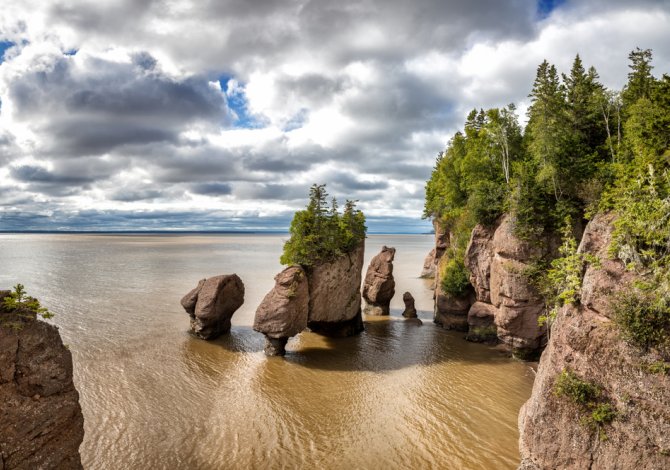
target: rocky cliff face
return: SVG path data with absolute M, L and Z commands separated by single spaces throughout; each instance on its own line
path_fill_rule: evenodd
M 543 347 L 546 340 L 546 329 L 538 324 L 538 319 L 544 312 L 544 301 L 531 284 L 527 273 L 533 261 L 546 256 L 552 248 L 552 239 L 542 240 L 543 243 L 530 243 L 515 237 L 513 219 L 505 214 L 494 227 L 477 226 L 473 231 L 466 251 L 465 264 L 470 273 L 470 281 L 475 291 L 476 301 L 468 315 L 469 335 L 476 339 L 482 336 L 490 336 L 494 330 L 499 340 L 510 348 L 514 354 L 523 357 L 535 355 Z
M 583 279 L 580 305 L 566 307 L 560 311 L 552 328 L 549 343 L 541 358 L 531 397 L 521 410 L 519 418 L 522 469 L 568 468 L 573 469 L 661 469 L 670 468 L 670 378 L 665 371 L 654 371 L 649 367 L 660 359 L 652 353 L 644 353 L 624 342 L 612 322 L 612 294 L 626 287 L 633 278 L 620 261 L 610 259 L 607 253 L 612 231 L 612 215 L 598 215 L 587 226 L 579 248 L 580 252 L 593 254 L 600 259 L 600 267 L 588 266 Z M 599 390 L 597 401 L 610 407 L 614 413 L 612 421 L 594 419 L 591 409 L 568 397 L 557 395 L 557 381 L 567 371 Z
M 63 344 L 56 327 L 36 319 L 34 314 L 23 312 L 7 312 L 0 308 L 0 469 L 82 469 L 78 448 L 83 440 L 83 418 L 72 376 L 72 360 L 70 352 Z
M 308 326 L 312 331 L 331 336 L 347 336 L 358 333 L 363 330 L 361 311 L 361 283 L 364 258 L 364 242 L 353 251 L 331 262 L 318 265 L 307 270 L 307 275 L 310 293 L 309 306 L 309 319 Z
M 538 318 L 544 311 L 544 301 L 532 286 L 526 273 L 533 260 L 546 256 L 552 248 L 552 240 L 542 240 L 543 243 L 533 244 L 520 240 L 513 232 L 513 220 L 508 216 L 503 216 L 493 227 L 476 226 L 473 231 L 465 255 L 464 263 L 469 272 L 472 289 L 459 297 L 450 296 L 442 290 L 441 281 L 442 264 L 447 261 L 445 255 L 439 260 L 436 270 L 435 295 L 435 322 L 449 329 L 468 331 L 468 340 L 492 342 L 497 340 L 508 346 L 514 354 L 523 357 L 532 356 L 541 350 L 546 340 L 546 330 L 538 324 Z M 436 231 L 436 252 L 441 252 L 437 247 L 448 244 L 449 236 Z

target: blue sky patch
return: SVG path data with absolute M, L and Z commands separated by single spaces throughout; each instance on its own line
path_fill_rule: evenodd
M 248 103 L 245 95 L 242 90 L 236 90 L 229 94 L 229 81 L 235 77 L 227 75 L 223 75 L 219 77 L 219 82 L 223 91 L 227 96 L 228 107 L 234 112 L 237 117 L 233 123 L 233 127 L 238 128 L 263 128 L 265 124 L 248 112 Z
M 15 43 L 10 41 L 0 41 L 0 63 L 4 62 L 4 57 L 5 53 L 7 50 L 15 45 Z
M 537 11 L 540 18 L 543 19 L 549 16 L 553 10 L 554 10 L 567 1 L 565 0 L 538 0 L 537 5 Z

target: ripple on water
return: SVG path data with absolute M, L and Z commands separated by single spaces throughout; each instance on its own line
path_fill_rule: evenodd
M 402 320 L 402 295 L 393 298 L 391 318 L 367 318 L 365 333 L 353 338 L 327 339 L 306 331 L 288 342 L 286 358 L 266 358 L 263 353 L 263 337 L 250 329 L 255 308 L 272 285 L 283 236 L 164 236 L 0 235 L 0 286 L 21 282 L 57 315 L 54 320 L 73 353 L 76 382 L 85 417 L 85 438 L 81 450 L 85 468 L 171 469 L 268 468 L 478 468 L 515 468 L 518 460 L 516 419 L 519 407 L 529 395 L 533 378 L 526 365 L 506 358 L 493 349 L 463 341 L 460 334 L 443 331 L 431 323 L 432 300 L 428 282 L 415 278 L 432 243 L 431 236 L 369 236 L 367 243 L 367 262 L 383 244 L 397 247 L 394 273 L 398 292 L 411 291 L 424 325 Z M 188 319 L 179 306 L 179 298 L 203 277 L 236 271 L 246 283 L 246 302 L 235 315 L 231 334 L 210 343 L 187 335 Z

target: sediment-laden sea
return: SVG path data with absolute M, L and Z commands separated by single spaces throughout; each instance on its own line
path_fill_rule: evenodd
M 489 468 L 494 469 L 515 468 L 519 461 L 517 419 L 519 407 L 530 395 L 534 375 L 527 364 L 510 359 L 491 347 L 465 342 L 461 333 L 447 332 L 433 324 L 431 282 L 417 278 L 424 258 L 434 242 L 429 235 L 371 235 L 366 242 L 366 263 L 384 245 L 395 246 L 396 293 L 389 318 L 366 318 L 366 331 L 353 338 L 327 339 L 306 331 L 289 341 L 285 358 L 267 358 L 263 353 L 263 336 L 251 330 L 255 309 L 274 284 L 273 277 L 281 268 L 278 261 L 285 235 L 124 235 L 0 234 L 0 289 L 20 282 L 56 315 L 53 320 L 73 354 L 75 378 L 85 419 L 85 437 L 81 449 L 84 468 L 169 469 L 270 468 Z M 245 304 L 234 314 L 231 334 L 209 343 L 188 335 L 188 318 L 178 302 L 203 277 L 236 272 L 246 285 Z M 402 321 L 402 292 L 412 292 L 423 325 Z

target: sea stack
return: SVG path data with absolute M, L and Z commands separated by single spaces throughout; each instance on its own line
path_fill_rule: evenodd
M 415 306 L 415 300 L 410 292 L 405 292 L 403 295 L 403 301 L 405 305 L 405 309 L 402 314 L 403 317 L 408 318 L 417 318 L 417 312 Z
M 364 313 L 368 315 L 389 315 L 389 310 L 390 302 L 395 292 L 395 282 L 393 276 L 393 263 L 395 252 L 395 248 L 383 246 L 381 252 L 374 257 L 371 261 L 367 271 L 363 287 L 363 297 L 366 302 Z
M 241 279 L 235 274 L 217 276 L 201 280 L 196 287 L 184 296 L 181 301 L 182 306 L 191 318 L 191 332 L 200 338 L 210 340 L 229 332 L 231 327 L 231 319 L 235 311 L 243 304 L 245 289 Z
M 289 337 L 295 336 L 307 327 L 309 307 L 309 288 L 306 274 L 301 266 L 290 266 L 275 276 L 275 286 L 264 298 L 256 311 L 254 320 L 253 329 L 265 335 L 266 339 L 265 353 L 270 356 L 283 356 L 285 352 L 285 346 Z
M 361 294 L 360 289 L 364 256 L 364 241 L 361 241 L 356 249 L 330 262 L 320 263 L 306 270 L 310 289 L 308 326 L 312 331 L 326 336 L 337 337 L 351 336 L 363 331 L 363 326 L 361 312 Z

